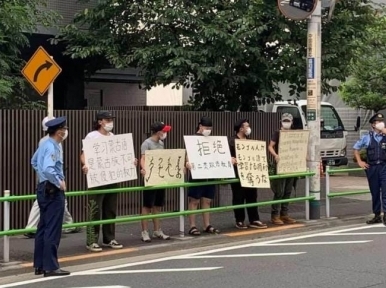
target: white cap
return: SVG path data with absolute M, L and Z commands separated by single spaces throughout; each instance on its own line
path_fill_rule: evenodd
M 281 121 L 288 120 L 292 122 L 293 121 L 293 117 L 292 114 L 288 113 L 284 113 L 283 115 L 282 113 Z
M 42 121 L 42 127 L 43 131 L 47 131 L 48 129 L 48 127 L 46 125 L 47 122 L 53 119 L 55 119 L 55 117 L 51 117 L 51 118 L 47 116 L 48 117 L 45 117 Z

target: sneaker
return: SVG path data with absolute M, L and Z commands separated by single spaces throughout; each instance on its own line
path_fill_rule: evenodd
M 260 221 L 254 221 L 250 223 L 249 227 L 259 229 L 266 229 L 269 227 L 264 223 L 263 223 Z
M 102 248 L 96 243 L 92 243 L 91 245 L 87 245 L 86 247 L 89 251 L 94 252 L 101 252 L 102 250 Z
M 248 227 L 242 222 L 236 222 L 235 228 L 236 227 L 238 229 L 247 229 Z
M 275 215 L 271 217 L 271 222 L 275 225 L 284 225 L 284 223 L 280 218 L 279 216 Z
M 142 234 L 141 240 L 144 242 L 151 242 L 151 239 L 149 235 L 148 231 L 142 231 L 141 236 Z
M 115 240 L 113 240 L 108 243 L 103 243 L 102 245 L 106 247 L 109 247 L 113 249 L 122 249 L 123 247 L 124 246 L 120 244 Z
M 154 231 L 153 234 L 153 238 L 156 238 L 164 240 L 170 240 L 170 236 L 167 235 L 163 233 L 163 232 L 160 228 L 158 231 Z
M 286 215 L 285 216 L 281 216 L 280 219 L 286 224 L 292 224 L 296 223 L 296 220 Z

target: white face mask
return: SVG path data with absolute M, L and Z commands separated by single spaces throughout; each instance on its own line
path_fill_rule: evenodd
M 167 136 L 167 133 L 163 133 L 161 137 L 160 135 L 160 139 L 162 140 L 165 140 Z
M 245 132 L 245 135 L 248 136 L 251 134 L 251 129 L 252 128 L 248 127 Z
M 287 130 L 291 128 L 292 123 L 290 122 L 282 122 L 282 125 L 283 129 L 287 129 Z
M 385 127 L 385 123 L 384 122 L 380 122 L 376 124 L 375 127 L 375 128 L 379 130 L 383 130 Z
M 105 131 L 110 132 L 113 130 L 114 126 L 113 122 L 109 122 L 111 123 L 106 123 L 103 127 Z
M 64 135 L 59 137 L 63 138 L 62 139 L 63 142 L 68 136 L 68 130 L 65 130 Z
M 206 136 L 210 136 L 211 132 L 211 130 L 209 130 L 205 129 L 204 131 L 203 129 L 202 135 L 208 137 Z

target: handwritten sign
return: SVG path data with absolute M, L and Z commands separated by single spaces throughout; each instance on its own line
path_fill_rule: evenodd
M 266 143 L 265 141 L 251 140 L 243 140 L 235 139 L 237 165 L 240 182 L 242 187 L 257 188 L 270 188 L 270 182 L 269 177 L 267 156 Z
M 85 162 L 89 169 L 87 176 L 87 180 L 88 188 L 90 188 L 128 181 L 137 179 L 137 172 L 134 164 L 135 158 L 132 135 L 131 133 L 127 134 L 123 134 L 105 137 L 101 137 L 96 139 L 92 139 L 82 140 L 83 144 L 83 149 L 85 158 Z
M 210 136 L 206 137 L 202 136 L 184 136 L 184 140 L 189 160 L 192 167 L 191 172 L 193 179 L 206 179 L 229 178 L 235 178 L 234 168 L 231 162 L 231 157 L 227 137 L 225 136 Z
M 293 130 L 285 131 L 281 130 L 280 134 L 278 152 L 279 157 L 279 161 L 277 165 L 277 174 L 285 174 L 303 172 L 307 171 L 307 163 L 306 163 L 308 143 L 309 139 L 309 131 L 305 130 Z
M 186 153 L 185 149 L 158 149 L 156 150 L 149 150 L 145 151 L 145 168 L 146 174 L 144 178 L 145 186 L 166 185 L 166 184 L 183 183 L 184 181 L 184 176 L 185 154 Z

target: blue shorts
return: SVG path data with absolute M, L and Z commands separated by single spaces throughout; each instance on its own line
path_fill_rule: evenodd
M 195 199 L 206 198 L 214 200 L 216 189 L 216 185 L 208 185 L 206 186 L 202 186 L 190 187 L 188 190 L 188 197 L 194 198 Z M 209 180 L 201 179 L 194 179 L 196 180 L 190 179 L 189 183 L 190 182 L 202 182 L 207 181 Z

